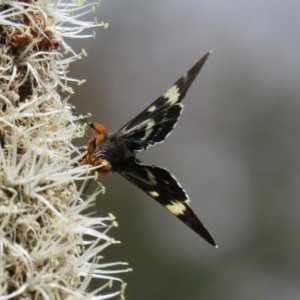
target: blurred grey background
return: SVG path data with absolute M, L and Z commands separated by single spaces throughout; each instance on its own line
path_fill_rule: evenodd
M 125 299 L 162 300 L 236 299 L 291 300 L 300 299 L 300 200 L 300 138 L 299 134 L 300 122 L 300 1 L 258 0 L 247 1 L 239 0 L 187 0 L 183 1 L 157 0 L 148 1 L 118 0 L 104 0 L 97 12 L 98 20 L 110 21 L 108 30 L 99 29 L 95 40 L 91 39 L 73 42 L 75 49 L 85 48 L 89 56 L 72 66 L 72 76 L 87 79 L 87 83 L 76 88 L 76 93 L 71 100 L 81 113 L 93 112 L 91 120 L 103 123 L 112 131 L 118 129 L 153 101 L 211 48 L 213 52 L 185 99 L 185 109 L 179 124 L 174 132 L 164 143 L 151 148 L 139 157 L 144 161 L 165 167 L 172 171 L 190 196 L 192 207 L 217 240 L 220 248 L 214 249 L 140 190 L 116 174 L 102 180 L 106 187 L 106 194 L 98 199 L 98 209 L 101 216 L 111 211 L 117 218 L 120 227 L 109 233 L 122 241 L 122 245 L 112 246 L 104 253 L 107 261 L 128 261 L 135 271 L 122 276 L 128 283 Z

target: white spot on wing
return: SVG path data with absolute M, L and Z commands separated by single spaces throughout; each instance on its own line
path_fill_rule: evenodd
M 181 202 L 177 201 L 172 201 L 171 204 L 166 205 L 166 208 L 172 213 L 177 216 L 179 215 L 183 215 L 186 209 L 185 205 Z
M 168 89 L 163 95 L 163 97 L 167 99 L 167 103 L 171 105 L 176 103 L 178 100 L 180 96 L 179 90 L 177 86 L 178 85 L 174 85 Z
M 156 105 L 153 105 L 146 110 L 149 112 L 154 112 L 156 109 L 157 108 Z
M 149 191 L 149 193 L 148 191 L 149 195 L 155 198 L 157 198 L 159 195 L 159 193 L 155 191 Z
M 156 185 L 157 183 L 155 176 L 154 177 L 153 173 L 151 173 L 148 169 L 147 171 L 147 176 L 149 181 L 148 182 L 152 185 Z
M 144 127 L 146 128 L 142 128 L 145 130 L 145 134 L 144 135 L 141 139 L 141 140 L 145 140 L 149 137 L 153 130 L 153 125 L 154 127 L 155 123 L 153 120 L 150 119 L 144 122 L 146 126 Z

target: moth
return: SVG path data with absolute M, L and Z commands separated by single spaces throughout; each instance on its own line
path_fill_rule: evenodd
M 189 204 L 189 197 L 174 176 L 167 170 L 158 166 L 145 164 L 140 161 L 136 156 L 139 152 L 145 150 L 150 146 L 163 142 L 170 134 L 179 120 L 184 106 L 181 102 L 185 96 L 187 91 L 199 73 L 211 52 L 208 52 L 185 74 L 180 78 L 162 95 L 139 114 L 114 133 L 107 133 L 105 128 L 101 123 L 90 124 L 95 133 L 89 141 L 87 147 L 87 152 L 81 163 L 82 165 L 89 164 L 98 167 L 97 172 L 101 175 L 105 175 L 111 172 L 116 172 L 135 185 L 159 203 L 213 246 L 216 246 L 214 239 L 190 207 Z

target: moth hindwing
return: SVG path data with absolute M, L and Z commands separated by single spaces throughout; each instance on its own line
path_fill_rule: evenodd
M 150 146 L 163 142 L 172 131 L 179 119 L 183 108 L 182 101 L 187 91 L 199 73 L 211 52 L 208 52 L 185 74 L 181 77 L 163 94 L 133 119 L 127 123 L 116 132 L 107 134 L 104 126 L 98 123 L 90 125 L 97 132 L 90 140 L 87 147 L 87 154 L 81 162 L 81 164 L 90 164 L 97 167 L 98 174 L 104 175 L 112 171 L 118 173 L 142 190 L 173 214 L 212 245 L 217 246 L 211 235 L 198 218 L 189 205 L 189 197 L 175 178 L 168 170 L 152 165 L 143 164 L 136 157 L 136 153 L 146 149 Z

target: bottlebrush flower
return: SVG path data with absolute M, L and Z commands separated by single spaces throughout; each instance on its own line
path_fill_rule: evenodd
M 107 235 L 108 230 L 115 225 L 114 217 L 93 217 L 84 215 L 84 211 L 93 204 L 97 195 L 103 191 L 102 185 L 91 195 L 84 199 L 82 193 L 85 182 L 93 176 L 86 175 L 88 170 L 92 170 L 91 166 L 80 166 L 76 164 L 82 155 L 78 149 L 72 145 L 72 140 L 82 134 L 82 129 L 67 102 L 67 98 L 73 91 L 69 86 L 69 81 L 76 81 L 68 76 L 69 64 L 81 57 L 66 43 L 66 38 L 85 38 L 93 35 L 84 35 L 82 31 L 99 26 L 106 26 L 105 22 L 99 24 L 79 20 L 82 16 L 90 12 L 95 4 L 86 4 L 81 1 L 59 1 L 36 0 L 12 1 L 2 0 L 0 6 L 0 171 L 0 299 L 106 299 L 122 293 L 124 283 L 114 275 L 124 271 L 124 267 L 120 268 L 121 263 L 101 263 L 100 258 L 103 249 L 116 242 Z M 97 277 L 100 281 L 97 290 L 88 291 L 90 280 Z M 121 284 L 115 289 L 111 289 L 113 281 Z M 81 189 L 77 189 L 75 182 L 82 182 Z M 60 91 L 67 92 L 65 99 L 60 96 Z

